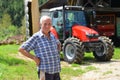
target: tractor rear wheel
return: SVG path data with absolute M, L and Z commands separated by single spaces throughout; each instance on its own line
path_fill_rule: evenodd
M 108 61 L 112 58 L 114 50 L 114 47 L 112 42 L 111 39 L 107 38 L 109 37 L 101 36 L 103 37 L 99 37 L 99 39 L 101 42 L 100 47 L 96 48 L 96 49 L 93 53 L 93 54 L 98 61 Z
M 74 63 L 72 62 L 81 63 L 82 60 L 84 56 L 84 49 L 83 51 L 84 48 L 82 44 L 82 42 L 80 42 L 80 40 L 76 38 L 72 37 L 73 38 L 69 38 L 64 41 L 62 49 L 63 49 L 64 56 L 64 60 L 69 63 Z

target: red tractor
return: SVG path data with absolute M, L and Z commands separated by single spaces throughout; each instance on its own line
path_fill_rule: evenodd
M 50 9 L 49 11 L 52 18 L 53 24 L 53 29 L 52 27 L 51 32 L 53 32 L 53 34 L 57 35 L 58 39 L 61 41 L 62 45 L 63 43 L 62 48 L 64 56 L 64 60 L 70 63 L 76 62 L 77 63 L 81 63 L 84 57 L 84 53 L 87 52 L 93 52 L 94 57 L 98 60 L 101 61 L 109 61 L 112 57 L 114 52 L 114 48 L 113 43 L 108 37 L 103 36 L 99 36 L 98 32 L 91 28 L 89 27 L 93 27 L 97 25 L 96 24 L 94 20 L 96 20 L 95 12 L 92 10 L 85 10 L 81 7 L 75 6 L 61 6 L 63 7 L 58 7 Z M 55 32 L 56 30 L 56 34 Z

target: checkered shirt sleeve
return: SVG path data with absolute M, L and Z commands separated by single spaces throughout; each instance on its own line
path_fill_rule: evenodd
M 37 39 L 36 36 L 33 36 L 31 37 L 25 42 L 21 45 L 21 48 L 25 49 L 26 51 L 30 52 L 30 51 L 35 49 Z

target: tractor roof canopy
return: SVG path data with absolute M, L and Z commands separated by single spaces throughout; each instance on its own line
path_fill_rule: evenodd
M 66 6 L 54 7 L 56 8 L 51 8 L 50 11 L 63 10 L 63 9 L 68 10 L 84 10 L 84 7 L 80 6 L 68 6 L 64 5 Z

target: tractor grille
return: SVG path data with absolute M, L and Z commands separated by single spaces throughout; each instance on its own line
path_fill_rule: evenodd
M 84 43 L 85 51 L 90 52 L 88 51 L 93 51 L 97 48 L 95 47 L 99 47 L 101 44 L 101 42 L 99 41 L 94 41 L 92 42 L 86 42 Z
M 98 38 L 100 36 L 97 34 L 87 34 L 86 36 L 89 38 Z

